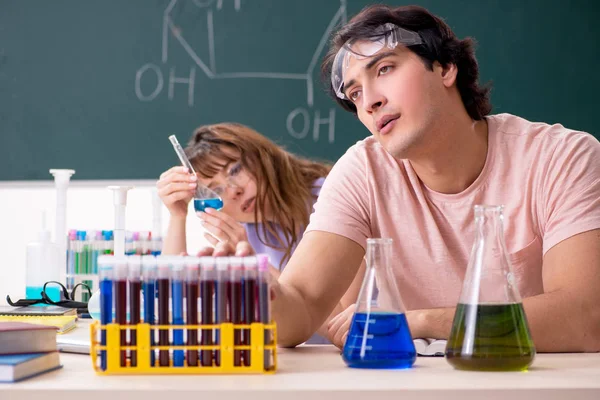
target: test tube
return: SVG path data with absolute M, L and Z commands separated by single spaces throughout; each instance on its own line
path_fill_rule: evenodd
M 161 237 L 157 236 L 153 236 L 151 240 L 151 253 L 156 256 L 161 254 L 162 246 L 162 241 Z
M 201 323 L 204 325 L 210 325 L 214 324 L 214 311 L 213 307 L 214 283 L 214 258 L 210 257 L 201 257 L 200 287 L 201 305 Z M 213 345 L 213 333 L 212 329 L 202 329 L 201 344 L 204 345 Z M 201 350 L 201 362 L 202 366 L 212 366 L 212 350 Z
M 67 274 L 68 278 L 67 283 L 67 287 L 70 291 L 74 287 L 75 283 L 74 284 L 75 279 L 74 277 L 75 273 L 76 257 L 75 258 L 76 252 L 76 248 L 77 230 L 70 230 L 68 238 L 68 257 Z
M 257 271 L 257 259 L 253 256 L 243 258 L 244 274 L 242 288 L 244 298 L 243 305 L 244 303 L 243 323 L 248 325 L 256 321 L 255 316 L 256 287 Z M 243 350 L 242 353 L 243 364 L 246 366 L 250 366 L 251 355 L 249 350 Z M 250 329 L 245 329 L 243 333 L 243 345 L 251 345 L 250 337 L 251 333 Z
M 169 308 L 170 292 L 169 288 L 170 272 L 169 262 L 172 257 L 166 256 L 157 257 L 157 274 L 158 296 L 158 324 L 162 326 L 169 324 Z M 169 346 L 169 329 L 159 328 L 159 346 Z M 168 367 L 170 363 L 169 356 L 169 350 L 161 349 L 159 352 L 159 365 Z
M 198 325 L 198 308 L 199 286 L 199 267 L 200 261 L 198 257 L 187 257 L 186 260 L 185 279 L 186 285 L 186 325 Z M 195 328 L 187 330 L 187 346 L 198 346 L 198 330 Z M 186 357 L 188 366 L 198 366 L 198 351 L 194 349 L 187 350 Z
M 136 328 L 129 331 L 130 342 L 130 346 L 137 346 L 137 326 L 140 322 L 141 300 L 141 256 L 128 256 L 128 269 L 129 303 L 129 325 L 134 326 Z M 137 350 L 130 350 L 130 366 L 134 367 L 137 366 Z
M 85 246 L 86 260 L 84 270 L 86 274 L 92 274 L 93 268 L 93 245 L 95 238 L 95 231 L 86 231 L 85 234 L 86 235 Z
M 264 324 L 271 324 L 270 298 L 270 292 L 269 283 L 270 281 L 269 262 L 268 256 L 264 254 L 257 254 L 258 270 L 258 321 Z M 272 361 L 272 351 L 265 349 L 264 352 L 264 370 L 270 370 L 273 364 Z M 264 334 L 264 345 L 272 345 L 272 336 L 270 330 L 265 329 Z
M 109 253 L 108 254 L 114 255 L 114 249 L 115 245 L 114 240 L 114 231 L 110 230 L 109 232 L 108 230 L 109 235 L 108 250 Z
M 142 253 L 141 249 L 140 234 L 139 232 L 133 232 L 132 235 L 132 251 L 131 249 L 132 254 L 141 255 Z
M 78 275 L 83 273 L 82 268 L 83 252 L 82 254 L 84 236 L 82 239 L 82 233 L 81 231 L 77 231 L 76 235 L 75 248 L 75 274 Z M 79 276 L 76 281 L 79 282 Z
M 95 234 L 95 241 L 93 242 L 92 259 L 92 274 L 97 274 L 98 272 L 97 260 L 98 256 L 102 253 L 103 243 L 102 232 L 100 231 L 96 231 Z
M 141 256 L 143 288 L 144 304 L 144 322 L 154 326 L 155 321 L 154 317 L 155 311 L 156 279 L 157 273 L 156 258 L 153 256 Z M 151 326 L 150 333 L 150 345 L 155 346 L 155 332 Z M 150 352 L 151 360 L 151 366 L 155 366 L 155 352 L 152 348 Z
M 85 236 L 84 249 L 85 255 L 84 274 L 92 274 L 92 257 L 93 251 L 92 246 L 94 238 L 92 235 L 92 231 L 84 231 Z
M 231 321 L 234 325 L 234 366 L 242 366 L 242 352 L 239 350 L 235 350 L 235 346 L 239 346 L 242 345 L 242 330 L 235 326 L 242 323 L 243 319 L 242 281 L 243 275 L 242 258 L 232 256 L 229 269 L 230 293 L 230 315 Z
M 216 310 L 215 323 L 220 324 L 231 321 L 229 311 L 229 301 L 228 301 L 230 289 L 228 268 L 232 257 L 218 257 L 214 259 L 216 260 L 215 294 Z M 217 366 L 221 366 L 221 353 L 218 349 L 215 353 L 215 362 Z M 216 345 L 221 345 L 220 325 L 216 332 Z
M 130 231 L 126 231 L 125 236 L 125 254 L 127 255 L 131 255 L 135 254 L 134 241 L 133 235 L 134 233 Z
M 148 231 L 143 231 L 138 235 L 140 236 L 141 250 L 141 254 L 144 255 L 151 254 L 150 248 L 151 246 L 151 233 Z
M 115 317 L 116 321 L 121 327 L 125 327 L 127 324 L 127 276 L 128 274 L 127 257 L 115 257 L 113 258 L 115 267 L 114 274 L 114 285 L 115 307 Z M 127 331 L 124 329 L 120 329 L 120 346 L 127 346 Z M 120 366 L 126 366 L 127 352 L 126 350 L 120 350 Z
M 100 320 L 102 328 L 106 328 L 106 325 L 112 323 L 113 289 L 114 267 L 113 260 L 113 256 L 106 256 L 100 256 L 98 261 L 99 267 L 100 295 Z M 101 370 L 107 370 L 107 355 L 106 350 L 101 350 L 100 354 Z M 106 347 L 106 329 L 101 329 L 101 345 Z
M 103 253 L 106 254 L 113 254 L 113 246 L 112 231 L 106 230 L 108 231 L 102 231 L 104 242 Z
M 79 270 L 79 274 L 87 274 L 88 252 L 88 247 L 87 235 L 86 231 L 79 231 L 78 234 L 80 242 L 80 247 Z
M 183 309 L 183 293 L 184 267 L 185 257 L 179 256 L 173 258 L 171 265 L 171 278 L 172 300 L 172 325 L 176 326 L 184 324 Z M 173 350 L 173 365 L 176 367 L 182 367 L 184 364 L 184 350 Z M 173 345 L 177 346 L 181 346 L 184 344 L 183 339 L 183 329 L 173 329 Z

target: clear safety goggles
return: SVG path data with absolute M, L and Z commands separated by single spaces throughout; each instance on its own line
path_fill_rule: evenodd
M 393 24 L 387 23 L 376 28 L 372 36 L 367 38 L 353 39 L 348 40 L 340 49 L 336 55 L 332 67 L 331 80 L 332 86 L 337 96 L 341 99 L 347 99 L 343 92 L 344 88 L 344 74 L 350 63 L 352 57 L 360 60 L 371 57 L 386 48 L 392 50 L 396 48 L 399 43 L 405 46 L 418 45 L 423 43 L 418 33 L 404 29 Z
M 228 187 L 237 188 L 244 188 L 250 179 L 249 175 L 240 162 L 236 162 L 227 172 L 227 176 L 226 183 L 224 184 L 213 187 L 212 189 L 218 196 L 222 196 L 225 192 Z

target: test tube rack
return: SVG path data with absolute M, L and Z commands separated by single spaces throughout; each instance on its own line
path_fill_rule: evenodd
M 227 323 L 208 325 L 152 325 L 145 323 L 134 325 L 122 325 L 114 323 L 102 325 L 96 320 L 90 327 L 91 343 L 91 356 L 94 369 L 98 375 L 161 375 L 184 374 L 272 374 L 277 370 L 276 324 L 253 323 L 249 324 L 237 324 Z M 214 345 L 175 345 L 171 343 L 167 346 L 152 345 L 151 332 L 157 337 L 159 330 L 167 330 L 171 332 L 178 330 L 213 330 L 219 332 L 220 344 Z M 150 357 L 152 353 L 160 350 L 179 351 L 219 351 L 220 358 L 219 366 L 212 360 L 212 365 L 202 365 L 199 361 L 197 366 L 187 365 L 187 359 L 183 366 L 174 366 L 171 358 L 169 366 L 160 366 L 158 357 Z M 124 330 L 137 332 L 137 344 L 133 346 L 120 344 L 120 333 Z M 234 345 L 234 332 L 239 330 L 250 330 L 250 345 Z M 128 360 L 125 366 L 121 366 L 120 359 L 121 351 L 133 351 L 137 352 L 137 365 L 132 366 Z M 235 365 L 234 358 L 235 352 L 250 351 L 250 365 Z M 99 368 L 99 360 L 101 351 L 106 351 L 106 369 Z M 106 336 L 106 345 L 101 345 L 97 338 L 104 332 Z M 265 344 L 265 333 L 270 334 L 270 344 Z M 155 364 L 151 365 L 151 358 L 155 358 Z

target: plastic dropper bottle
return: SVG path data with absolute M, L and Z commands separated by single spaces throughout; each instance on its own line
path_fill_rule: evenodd
M 50 238 L 51 234 L 46 225 L 46 214 L 44 210 L 42 213 L 42 225 L 39 233 L 37 242 L 31 242 L 27 245 L 26 262 L 26 299 L 40 299 L 42 290 L 45 283 L 49 281 L 60 281 L 59 248 L 57 244 L 51 242 Z M 61 293 L 58 285 L 48 285 L 46 292 L 50 299 L 56 301 L 60 301 Z

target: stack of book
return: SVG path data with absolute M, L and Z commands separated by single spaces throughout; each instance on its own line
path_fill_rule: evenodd
M 50 326 L 54 326 L 58 334 L 64 333 L 76 327 L 77 314 L 77 310 L 72 308 L 66 308 L 58 306 L 39 306 L 13 307 L 6 307 L 0 306 L 0 322 L 22 322 Z
M 0 322 L 0 382 L 15 382 L 35 376 L 61 367 L 56 341 L 56 327 L 20 322 Z

